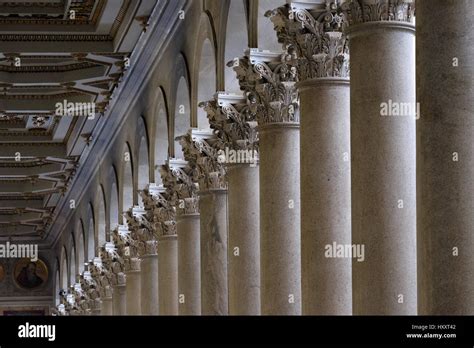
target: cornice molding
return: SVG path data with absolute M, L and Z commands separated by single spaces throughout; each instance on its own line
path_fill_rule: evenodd
M 134 104 L 138 102 L 136 96 L 144 89 L 151 77 L 150 71 L 154 70 L 161 58 L 161 54 L 165 51 L 174 33 L 183 23 L 176 14 L 181 9 L 187 10 L 191 5 L 186 0 L 172 0 L 154 8 L 148 28 L 147 35 L 143 35 L 137 44 L 130 58 L 135 62 L 129 69 L 123 81 L 115 91 L 107 112 L 115 117 L 101 118 L 97 126 L 97 135 L 81 157 L 81 164 L 69 189 L 65 196 L 59 200 L 55 213 L 55 217 L 50 228 L 46 232 L 45 244 L 53 248 L 59 240 L 65 225 L 74 217 L 75 213 L 69 206 L 69 200 L 72 194 L 78 203 L 85 193 L 88 186 L 94 176 L 100 168 L 100 164 L 105 158 L 104 154 L 110 151 L 119 132 L 118 130 L 125 125 L 126 115 Z M 99 144 L 96 139 L 102 139 Z M 56 218 L 61 215 L 60 221 Z M 105 138 L 107 142 L 103 142 Z
M 66 65 L 42 66 L 41 65 L 31 66 L 18 66 L 20 67 L 12 66 L 0 65 L 0 71 L 11 73 L 33 73 L 64 72 L 80 70 L 84 69 L 93 68 L 99 66 L 98 64 L 87 62 L 81 62 L 77 63 L 74 63 Z
M 61 42 L 68 41 L 89 41 L 96 42 L 109 41 L 113 41 L 113 37 L 109 35 L 80 34 L 0 34 L 0 41 L 26 41 L 30 42 L 53 41 Z

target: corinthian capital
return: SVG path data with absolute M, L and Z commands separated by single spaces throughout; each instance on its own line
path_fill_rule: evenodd
M 175 224 L 176 209 L 165 187 L 161 185 L 157 186 L 156 185 L 152 186 L 150 185 L 148 189 L 155 203 L 153 210 L 153 225 L 156 232 L 156 237 L 158 238 L 167 235 L 176 234 L 176 230 L 169 227 L 169 225 Z
M 291 10 L 288 4 L 272 10 L 268 10 L 265 14 L 265 17 L 268 17 L 274 25 L 274 29 L 278 38 L 278 42 L 283 44 L 283 49 L 286 50 L 288 45 L 295 41 L 295 33 L 299 30 L 298 25 L 293 19 Z
M 223 150 L 222 143 L 211 130 L 205 130 L 191 129 L 184 135 L 177 138 L 183 148 L 185 158 L 197 171 L 197 178 L 199 185 L 199 189 L 201 192 L 214 189 L 226 189 L 227 185 L 225 175 L 225 169 L 223 164 L 219 162 L 219 150 Z
M 130 232 L 130 237 L 134 251 L 130 253 L 141 256 L 147 253 L 147 242 L 155 240 L 155 231 L 153 221 L 153 210 L 149 210 L 143 207 L 135 206 L 123 214 L 126 219 L 128 228 Z M 148 197 L 148 187 L 143 191 Z M 150 205 L 148 209 L 153 209 Z
M 71 288 L 71 293 L 74 297 L 75 309 L 77 314 L 84 315 L 90 315 L 92 311 L 93 307 L 93 302 L 90 298 L 88 293 L 85 291 L 86 289 L 82 287 L 82 283 L 75 283 Z
M 296 67 L 288 65 L 288 61 L 294 58 L 289 54 L 284 54 L 255 49 L 250 49 L 249 54 L 249 59 L 255 72 L 259 74 L 260 78 L 255 87 L 255 95 L 248 98 L 255 98 L 250 102 L 256 105 L 257 122 L 261 125 L 272 123 L 299 123 L 298 106 L 298 94 L 295 84 L 297 80 Z
M 415 0 L 346 0 L 343 7 L 350 25 L 352 25 L 366 22 L 385 21 L 395 21 L 413 23 L 415 8 Z
M 111 264 L 107 262 L 104 263 L 100 257 L 96 257 L 91 261 L 89 262 L 89 266 L 91 277 L 95 280 L 97 288 L 100 298 L 108 298 L 112 297 L 112 278 L 115 276 L 111 270 Z
M 169 159 L 161 169 L 162 180 L 169 196 L 173 196 L 176 209 L 179 214 L 199 214 L 199 203 L 198 193 L 199 185 L 193 180 L 197 179 L 197 172 L 195 168 L 191 168 L 186 160 L 179 159 Z
M 235 58 L 227 63 L 227 66 L 231 68 L 235 71 L 237 80 L 239 81 L 240 89 L 246 93 L 255 91 L 255 86 L 257 82 L 261 77 L 260 75 L 253 70 L 253 67 L 250 63 L 248 56 L 248 49 L 245 56 L 241 57 Z
M 241 95 L 218 92 L 212 100 L 200 104 L 204 108 L 208 115 L 210 126 L 219 141 L 213 146 L 218 148 L 219 155 L 218 162 L 221 162 L 222 154 L 230 151 L 239 150 L 247 150 L 253 152 L 258 151 L 258 136 L 256 128 L 256 109 L 251 106 L 247 98 Z
M 195 195 L 198 189 L 198 185 L 192 181 L 197 174 L 196 171 L 190 167 L 187 161 L 180 159 L 169 159 L 160 169 L 163 185 L 167 190 L 168 196 L 176 197 L 176 199 L 181 199 L 191 197 Z
M 117 251 L 125 260 L 130 258 L 135 257 L 139 254 L 138 249 L 138 241 L 136 238 L 136 232 L 132 236 L 132 231 L 125 225 L 119 225 L 112 231 L 112 235 L 113 241 Z
M 298 76 L 300 81 L 314 78 L 327 77 L 347 77 L 349 72 L 349 64 L 348 43 L 343 30 L 346 25 L 342 4 L 344 0 L 313 0 L 302 2 L 294 2 L 272 12 L 279 16 L 288 15 L 284 22 L 286 27 L 284 36 L 278 34 L 286 49 L 291 53 L 293 58 L 289 63 L 297 68 Z
M 110 280 L 113 286 L 120 286 L 125 285 L 126 280 L 124 272 L 124 260 L 121 255 L 117 251 L 117 249 L 113 243 L 108 242 L 103 246 L 101 248 L 100 253 L 100 257 L 105 268 L 107 269 L 111 276 Z
M 86 268 L 84 272 L 80 275 L 80 279 L 79 281 L 82 288 L 85 294 L 85 298 L 87 301 L 87 307 L 91 310 L 100 310 L 100 294 L 98 288 L 97 282 L 92 276 L 91 272 L 88 270 L 90 265 L 86 264 Z

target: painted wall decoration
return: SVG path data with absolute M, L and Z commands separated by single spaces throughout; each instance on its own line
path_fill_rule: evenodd
M 0 263 L 0 283 L 4 281 L 3 280 L 5 279 L 5 269 L 4 265 Z
M 48 269 L 46 265 L 43 261 L 39 259 L 35 262 L 33 262 L 29 259 L 25 258 L 26 259 L 20 259 L 15 265 L 13 273 L 14 283 L 21 288 L 31 290 L 40 288 L 47 283 L 49 274 Z

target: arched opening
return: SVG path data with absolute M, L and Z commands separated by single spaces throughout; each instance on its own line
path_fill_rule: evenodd
M 203 44 L 201 54 L 199 67 L 198 94 L 198 103 L 212 99 L 216 91 L 216 68 L 214 48 L 210 40 L 206 39 Z M 209 124 L 206 113 L 203 109 L 198 107 L 197 114 L 197 122 L 198 128 L 205 129 L 209 128 Z
M 98 220 L 97 243 L 99 248 L 105 243 L 107 239 L 106 226 L 106 216 L 105 197 L 103 189 L 103 188 L 100 184 L 98 191 L 98 198 L 97 196 L 98 204 Z
M 161 183 L 161 180 L 159 168 L 162 164 L 164 164 L 168 157 L 169 151 L 168 128 L 167 116 L 164 108 L 160 108 L 157 117 L 156 131 L 155 138 L 155 146 L 154 150 L 155 158 L 155 183 Z M 187 107 L 189 110 L 189 102 Z
M 60 275 L 59 264 L 59 260 L 57 263 L 57 268 L 55 274 L 55 296 L 54 294 L 55 300 L 55 304 L 57 307 L 60 303 L 60 298 L 59 294 L 61 289 L 60 282 Z
M 174 126 L 174 138 L 181 135 L 185 134 L 191 125 L 190 110 L 189 91 L 187 82 L 185 78 L 181 77 L 179 81 L 178 86 L 176 98 L 176 104 Z M 174 157 L 184 159 L 182 149 L 178 141 L 174 140 Z
M 78 269 L 78 273 L 80 274 L 84 272 L 84 266 L 86 254 L 84 239 L 84 233 L 83 224 L 82 220 L 79 220 L 76 231 L 77 231 L 77 248 Z
M 274 29 L 274 25 L 269 18 L 265 17 L 265 13 L 269 10 L 275 9 L 285 4 L 285 0 L 259 0 L 258 5 L 258 49 L 269 50 L 275 52 L 283 51 L 281 43 L 278 43 L 277 35 Z
M 246 12 L 243 0 L 230 0 L 230 5 L 228 10 L 225 47 L 225 63 L 226 63 L 235 58 L 243 55 L 245 50 L 248 48 L 248 34 Z M 237 93 L 241 94 L 240 87 L 234 71 L 231 67 L 225 66 L 225 88 L 226 92 Z
M 143 190 L 149 183 L 149 171 L 148 150 L 148 146 L 146 137 L 142 136 L 140 143 L 139 149 L 138 170 L 138 191 Z M 142 199 L 139 194 L 139 205 L 143 205 Z
M 134 205 L 134 201 L 133 178 L 133 162 L 132 153 L 128 145 L 129 144 L 125 144 L 125 149 L 123 157 L 123 177 L 122 182 L 123 186 L 122 195 L 122 212 L 126 211 Z
M 116 180 L 115 172 L 112 168 L 111 173 L 111 180 L 113 180 L 112 186 L 111 187 L 110 198 L 110 202 L 109 204 L 110 208 L 109 212 L 110 226 L 110 230 L 114 230 L 118 225 L 120 220 L 121 223 L 121 215 L 119 214 L 118 195 Z
M 60 278 L 61 288 L 63 290 L 67 290 L 68 288 L 69 275 L 68 274 L 68 268 L 67 253 L 65 247 L 63 247 L 62 251 L 60 272 L 61 272 Z
M 94 219 L 93 208 L 91 204 L 89 204 L 88 213 L 88 218 L 87 239 L 87 261 L 88 261 L 92 260 L 95 256 L 97 251 L 96 248 L 96 244 L 94 223 Z
M 76 283 L 77 270 L 76 257 L 76 249 L 74 241 L 73 241 L 71 246 L 70 259 L 69 265 L 70 263 L 70 268 L 69 272 L 70 280 L 69 284 L 72 285 Z

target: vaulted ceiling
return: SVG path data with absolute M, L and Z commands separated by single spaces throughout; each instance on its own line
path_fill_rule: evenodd
M 157 0 L 9 0 L 0 2 L 0 237 L 28 239 L 41 239 L 50 224 L 59 199 L 66 191 L 77 169 L 81 154 L 90 141 L 92 133 L 100 117 L 104 117 L 112 93 L 122 79 L 128 63 L 128 59 L 142 32 Z M 83 110 L 82 106 L 93 106 L 93 110 Z

